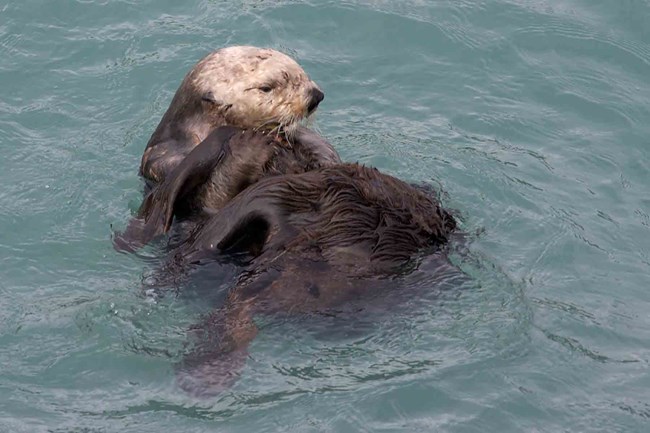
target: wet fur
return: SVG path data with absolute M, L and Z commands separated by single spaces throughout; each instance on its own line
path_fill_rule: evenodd
M 330 144 L 317 134 L 305 128 L 298 128 L 292 143 L 278 140 L 275 135 L 225 126 L 216 129 L 177 164 L 160 184 L 154 186 L 146 195 L 136 217 L 131 219 L 123 233 L 116 233 L 113 239 L 115 248 L 119 251 L 133 251 L 147 244 L 156 237 L 169 231 L 174 217 L 201 220 L 206 212 L 220 209 L 240 192 L 265 177 L 283 174 L 295 174 L 342 163 L 339 156 Z
M 225 255 L 248 253 L 250 262 L 229 294 L 224 306 L 211 314 L 197 327 L 196 347 L 179 365 L 178 376 L 181 385 L 194 394 L 211 395 L 231 385 L 246 360 L 246 347 L 258 332 L 252 318 L 255 314 L 274 312 L 325 312 L 357 299 L 361 299 L 386 285 L 389 278 L 407 270 L 415 257 L 424 250 L 435 249 L 445 244 L 456 225 L 455 220 L 435 199 L 410 185 L 375 169 L 353 164 L 341 164 L 300 174 L 267 177 L 240 193 L 223 208 L 197 227 L 188 240 L 172 253 L 169 266 L 176 271 L 190 269 L 199 261 Z
M 147 197 L 140 211 L 140 218 L 116 239 L 118 246 L 137 247 L 168 231 L 175 215 L 193 214 L 196 219 L 187 228 L 189 235 L 175 244 L 165 268 L 176 284 L 199 263 L 233 257 L 247 257 L 244 269 L 222 308 L 217 309 L 195 327 L 196 346 L 179 364 L 178 375 L 180 385 L 195 395 L 211 395 L 231 385 L 245 363 L 247 346 L 257 333 L 253 318 L 255 314 L 273 312 L 326 312 L 347 304 L 350 300 L 361 300 L 390 284 L 390 278 L 411 270 L 415 258 L 424 251 L 431 252 L 444 245 L 457 224 L 431 193 L 368 167 L 341 163 L 333 149 L 323 145 L 321 138 L 307 130 L 294 145 L 278 144 L 272 135 L 231 127 L 219 127 L 189 153 Z M 198 212 L 194 206 L 206 203 L 197 198 L 211 196 L 214 209 Z

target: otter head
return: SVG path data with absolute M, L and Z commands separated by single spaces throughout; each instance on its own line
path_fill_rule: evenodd
M 228 124 L 248 129 L 275 129 L 290 134 L 294 131 L 300 121 L 313 113 L 324 97 L 323 93 L 304 71 L 292 58 L 275 50 L 244 46 L 234 46 L 215 51 L 200 61 L 192 70 L 184 80 L 183 87 L 189 87 L 194 98 L 200 98 L 202 114 L 208 119 L 212 119 L 212 127 Z M 186 101 L 196 106 L 196 101 Z

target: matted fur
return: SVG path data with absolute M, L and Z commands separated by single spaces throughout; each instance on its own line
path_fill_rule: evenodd
M 230 293 L 224 306 L 211 314 L 196 327 L 198 338 L 196 349 L 185 357 L 178 370 L 179 384 L 190 392 L 200 395 L 212 395 L 231 385 L 245 362 L 247 346 L 257 333 L 253 316 L 260 312 L 327 312 L 355 299 L 359 299 L 390 284 L 389 276 L 398 274 L 425 248 L 443 246 L 456 226 L 454 218 L 440 206 L 436 199 L 408 184 L 374 169 L 355 164 L 341 164 L 300 174 L 267 177 L 243 191 L 196 230 L 184 245 L 173 253 L 172 267 L 178 270 L 223 253 L 244 252 L 252 256 L 249 266 Z

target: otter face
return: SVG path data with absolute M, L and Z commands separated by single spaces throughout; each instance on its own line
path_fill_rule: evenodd
M 275 50 L 244 46 L 235 46 L 221 49 L 209 55 L 199 62 L 188 75 L 186 85 L 192 86 L 193 94 L 201 98 L 205 110 L 216 110 L 226 123 L 243 128 L 260 129 L 277 129 L 289 134 L 293 132 L 300 121 L 313 113 L 324 97 L 323 93 L 304 71 L 292 58 Z

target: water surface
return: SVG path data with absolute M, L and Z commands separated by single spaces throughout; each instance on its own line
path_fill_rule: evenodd
M 650 117 L 650 5 L 645 0 L 335 1 L 103 1 L 0 2 L 0 297 L 0 432 L 92 432 L 227 431 L 231 432 L 544 431 L 647 431 L 650 424 L 650 201 L 648 197 Z M 451 258 L 471 278 L 455 290 L 440 291 L 434 274 L 415 274 L 418 287 L 431 285 L 374 320 L 345 321 L 263 320 L 243 377 L 230 392 L 211 400 L 193 400 L 174 385 L 173 364 L 182 353 L 187 329 L 218 296 L 190 286 L 183 296 L 154 300 L 140 290 L 158 252 L 152 247 L 141 257 L 116 254 L 110 245 L 111 225 L 122 228 L 142 198 L 137 169 L 143 148 L 186 71 L 208 51 L 231 44 L 270 46 L 294 56 L 327 94 L 317 115 L 317 126 L 347 160 L 367 163 L 406 180 L 432 182 L 445 191 L 445 204 L 461 212 L 463 230 L 473 235 L 467 251 L 460 251 Z

